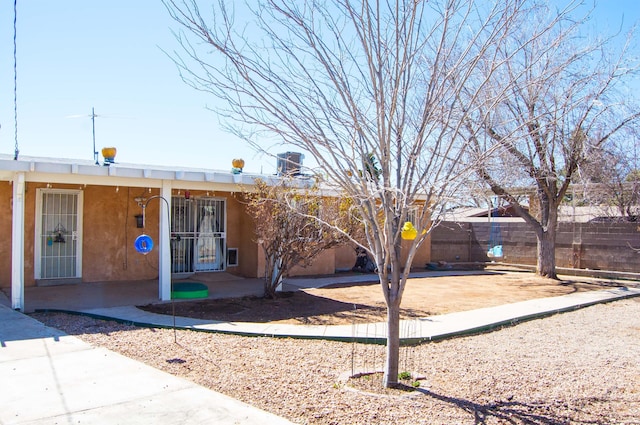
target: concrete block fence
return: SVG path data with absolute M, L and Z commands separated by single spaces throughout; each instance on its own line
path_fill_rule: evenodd
M 640 273 L 640 253 L 632 248 L 640 249 L 640 223 L 560 223 L 556 241 L 556 262 L 558 267 L 598 270 L 604 270 Z M 433 262 L 441 261 L 452 262 L 477 262 L 492 261 L 487 255 L 492 225 L 488 222 L 442 222 L 431 234 L 431 258 Z M 504 256 L 499 261 L 515 264 L 536 265 L 536 235 L 527 224 L 522 222 L 493 223 L 495 233 L 497 229 L 502 242 Z

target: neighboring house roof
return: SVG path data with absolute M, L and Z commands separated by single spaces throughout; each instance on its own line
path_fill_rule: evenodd
M 495 207 L 490 210 L 486 207 L 482 208 L 478 207 L 461 207 L 446 212 L 445 217 L 445 221 L 466 222 L 487 222 L 490 214 L 492 220 L 497 219 L 504 222 L 518 222 L 523 220 L 516 215 L 511 205 Z M 529 209 L 526 206 L 525 209 Z
M 595 222 L 614 221 L 624 219 L 618 207 L 605 205 L 599 206 L 580 206 L 562 205 L 559 210 L 559 221 L 564 222 L 579 222 L 583 223 L 590 222 Z
M 581 206 L 561 205 L 558 212 L 558 222 L 569 222 L 584 223 L 598 221 L 614 221 L 623 218 L 618 208 L 611 206 Z M 487 208 L 467 207 L 462 207 L 447 212 L 445 216 L 445 221 L 464 222 L 485 222 L 489 220 L 488 216 L 489 212 Z M 502 222 L 515 222 L 522 221 L 521 217 L 505 215 L 504 212 L 510 210 L 502 208 L 493 208 L 491 211 L 491 220 L 496 220 Z

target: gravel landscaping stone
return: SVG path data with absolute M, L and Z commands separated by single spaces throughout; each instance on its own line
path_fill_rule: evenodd
M 62 330 L 96 346 L 104 347 L 302 424 L 574 424 L 640 424 L 640 298 L 636 297 L 518 324 L 489 333 L 402 348 L 401 370 L 414 372 L 425 378 L 415 392 L 357 391 L 347 385 L 341 377 L 356 369 L 373 371 L 381 368 L 384 358 L 384 346 L 311 340 L 246 337 L 179 330 L 175 344 L 173 330 L 141 328 L 79 316 L 56 313 L 37 313 L 32 316 L 48 325 Z

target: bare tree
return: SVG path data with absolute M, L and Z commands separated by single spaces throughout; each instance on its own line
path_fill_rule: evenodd
M 500 48 L 495 59 L 505 63 L 497 72 L 492 67 L 483 72 L 491 77 L 479 97 L 474 90 L 466 95 L 464 101 L 477 106 L 475 114 L 468 117 L 465 128 L 476 155 L 481 156 L 492 150 L 492 156 L 478 163 L 477 172 L 495 194 L 507 199 L 519 214 L 535 231 L 537 238 L 537 274 L 556 279 L 555 246 L 558 210 L 577 171 L 584 163 L 588 152 L 601 148 L 639 117 L 638 109 L 630 107 L 626 100 L 632 97 L 624 85 L 639 70 L 629 54 L 630 34 L 624 47 L 616 49 L 613 37 L 591 41 L 584 34 L 587 17 L 570 19 L 579 10 L 580 2 L 571 2 L 566 9 L 556 12 L 543 5 L 518 26 L 519 30 L 511 33 L 509 42 Z M 513 188 L 531 187 L 529 209 L 519 201 Z
M 635 134 L 624 132 L 616 143 L 610 143 L 609 146 L 591 151 L 587 156 L 586 163 L 580 168 L 580 178 L 582 202 L 595 208 L 602 207 L 602 216 L 610 216 L 613 209 L 617 210 L 617 216 L 624 221 L 637 221 L 640 216 L 640 158 L 638 158 L 638 140 Z
M 219 1 L 204 15 L 195 0 L 164 0 L 167 9 L 182 29 L 176 33 L 182 49 L 172 55 L 181 70 L 183 80 L 197 89 L 210 92 L 225 104 L 217 111 L 229 120 L 230 130 L 259 148 L 275 139 L 304 150 L 316 160 L 330 187 L 352 200 L 365 229 L 366 243 L 359 242 L 376 262 L 381 287 L 387 307 L 387 346 L 384 385 L 397 385 L 400 336 L 400 303 L 416 250 L 424 243 L 446 204 L 464 183 L 471 165 L 463 161 L 468 142 L 459 137 L 465 117 L 477 111 L 460 103 L 461 93 L 472 79 L 477 92 L 491 76 L 491 69 L 478 80 L 478 66 L 491 62 L 490 68 L 500 67 L 500 61 L 487 61 L 495 52 L 529 6 L 526 1 L 476 2 L 472 0 L 415 1 L 411 0 L 354 1 L 350 0 L 261 0 L 229 10 L 225 1 Z M 410 210 L 414 208 L 417 235 L 401 258 L 401 230 Z
M 294 266 L 307 267 L 324 251 L 349 241 L 347 234 L 357 234 L 360 223 L 351 213 L 351 203 L 348 198 L 331 198 L 321 196 L 316 185 L 299 184 L 308 182 L 289 180 L 284 177 L 271 184 L 257 178 L 253 189 L 244 193 L 247 204 L 247 212 L 254 220 L 256 240 L 265 254 L 264 297 L 275 298 L 279 288 Z

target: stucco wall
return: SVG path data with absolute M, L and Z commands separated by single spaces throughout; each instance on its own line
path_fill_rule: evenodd
M 36 194 L 36 188 L 46 187 L 46 184 L 39 184 L 27 183 L 25 187 L 24 210 L 25 208 L 24 221 L 24 238 L 24 274 L 25 286 L 32 286 L 35 284 L 34 271 L 34 253 L 35 223 L 34 218 L 35 214 Z
M 246 213 L 242 200 L 241 194 L 235 193 L 227 197 L 227 244 L 228 248 L 238 248 L 238 267 L 228 267 L 226 272 L 245 277 L 258 277 L 258 247 L 254 240 L 253 222 L 250 216 Z
M 338 271 L 350 270 L 355 265 L 356 257 L 354 246 L 350 244 L 335 248 L 334 252 L 335 256 L 335 269 Z M 426 264 L 431 261 L 431 251 L 430 234 L 417 250 L 412 264 L 412 268 L 424 268 Z M 402 241 L 402 250 L 401 262 L 404 263 L 406 261 L 411 242 L 409 241 Z
M 158 276 L 158 251 L 154 250 L 145 256 L 135 251 L 134 246 L 135 239 L 144 230 L 136 228 L 135 214 L 139 214 L 142 208 L 133 200 L 137 196 L 141 196 L 142 191 L 147 198 L 158 193 L 157 190 L 150 193 L 145 189 L 120 187 L 89 186 L 54 185 L 55 189 L 81 190 L 83 194 L 82 217 L 83 232 L 81 236 L 82 248 L 82 282 L 152 279 Z M 25 286 L 35 286 L 34 260 L 36 189 L 46 188 L 46 184 L 28 183 L 25 198 Z M 158 236 L 158 223 L 159 207 L 158 203 L 151 203 L 147 206 L 145 233 L 151 236 L 157 244 Z
M 135 216 L 143 211 L 134 198 L 148 198 L 159 194 L 159 190 L 136 187 L 87 185 L 51 184 L 52 189 L 80 190 L 83 194 L 82 217 L 82 282 L 113 281 L 154 279 L 158 277 L 158 248 L 144 256 L 134 249 L 134 241 L 144 230 L 136 227 Z M 226 231 L 228 248 L 238 248 L 239 266 L 227 268 L 227 272 L 245 277 L 261 277 L 264 272 L 264 257 L 255 240 L 253 220 L 245 211 L 241 193 L 221 192 L 210 195 L 226 199 L 227 226 Z M 25 211 L 24 270 L 25 286 L 36 286 L 34 263 L 36 194 L 38 189 L 46 189 L 48 184 L 29 182 L 25 185 Z M 11 264 L 12 188 L 12 184 L 1 184 L 0 189 L 0 207 L 7 213 L 0 215 L 0 230 L 8 239 L 7 243 L 0 244 L 0 287 L 11 287 Z M 325 251 L 311 266 L 304 268 L 298 267 L 293 270 L 292 275 L 324 275 L 351 268 L 355 262 L 355 252 L 351 244 Z M 145 232 L 158 244 L 158 223 L 161 200 L 157 199 L 147 203 Z M 430 244 L 426 241 L 416 255 L 414 266 L 421 267 L 430 260 Z M 204 191 L 191 191 L 191 197 L 210 196 Z
M 9 287 L 11 280 L 11 254 L 12 220 L 12 194 L 13 188 L 11 184 L 7 184 L 7 182 L 0 182 L 0 208 L 3 212 L 0 216 L 0 234 L 4 235 L 5 241 L 0 244 L 0 287 Z
M 347 244 L 342 246 L 334 248 L 335 260 L 335 269 L 338 271 L 342 271 L 349 270 L 355 265 L 356 257 L 355 247 L 350 244 Z
M 335 273 L 335 249 L 328 249 L 321 253 L 314 259 L 313 263 L 306 267 L 295 266 L 291 271 L 291 276 L 305 276 L 326 275 Z
M 415 254 L 412 264 L 412 269 L 421 269 L 425 268 L 427 263 L 431 261 L 431 235 L 428 235 L 426 239 L 418 248 Z M 407 257 L 411 242 L 409 241 L 402 241 L 402 247 L 403 249 L 401 259 L 401 263 L 405 264 Z
M 147 255 L 140 254 L 134 248 L 134 240 L 143 233 L 148 234 L 158 245 L 158 226 L 160 199 L 150 201 L 145 209 L 145 229 L 137 229 L 135 215 L 141 214 L 142 208 L 133 200 L 137 197 L 150 197 L 158 194 L 157 190 L 149 191 L 145 189 L 137 188 L 98 186 L 88 186 L 83 189 L 84 195 L 83 218 L 83 271 L 82 282 L 153 279 L 158 276 L 158 250 L 154 249 Z

